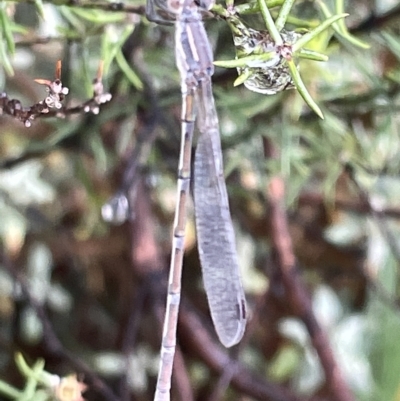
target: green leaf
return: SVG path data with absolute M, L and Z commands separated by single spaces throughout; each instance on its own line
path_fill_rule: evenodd
M 322 119 L 324 119 L 323 113 L 319 107 L 312 98 L 304 84 L 293 60 L 288 60 L 287 63 L 292 77 L 296 87 L 300 94 L 304 100 L 315 113 Z
M 272 52 L 266 52 L 262 54 L 258 55 L 254 55 L 242 57 L 232 60 L 226 60 L 214 61 L 214 65 L 221 67 L 228 68 L 235 68 L 254 67 L 258 67 L 263 63 L 261 62 L 267 61 L 271 59 L 275 56 L 276 52 L 274 51 Z
M 339 14 L 341 15 L 336 15 L 329 18 L 321 23 L 318 27 L 301 37 L 293 46 L 293 50 L 294 52 L 298 51 L 303 47 L 309 42 L 316 37 L 330 26 L 335 22 L 342 18 L 343 18 L 349 15 L 347 14 Z
M 59 9 L 62 15 L 68 22 L 72 27 L 76 29 L 77 33 L 78 31 L 81 37 L 85 35 L 85 27 L 81 20 L 73 13 L 71 9 L 65 6 L 60 6 Z
M 296 56 L 300 57 L 300 58 L 312 60 L 314 61 L 325 62 L 329 60 L 329 57 L 326 55 L 312 50 L 306 49 L 301 49 L 297 54 L 296 52 Z
M 19 400 L 30 400 L 34 399 L 34 395 L 36 391 L 40 377 L 41 372 L 44 370 L 45 365 L 44 360 L 40 359 L 39 358 L 33 366 L 31 370 L 25 362 L 25 366 L 29 368 L 24 373 L 26 374 L 27 380 L 25 387 L 23 391 L 23 396 Z
M 266 0 L 258 0 L 258 4 L 267 29 L 275 43 L 278 46 L 283 44 L 283 41 L 279 32 L 275 25 L 267 5 Z
M 57 28 L 57 32 L 58 31 L 60 35 L 64 36 L 66 40 L 67 39 L 77 41 L 81 41 L 82 39 L 82 35 L 78 30 L 74 29 L 67 28 L 60 26 L 58 27 Z
M 103 35 L 102 48 L 102 58 L 104 61 L 104 73 L 108 73 L 107 72 L 112 62 L 117 55 L 121 49 L 126 40 L 133 31 L 134 29 L 134 25 L 130 25 L 125 27 L 120 36 L 118 40 L 114 42 L 113 40 L 113 36 L 110 32 L 106 31 L 107 32 Z
M 0 7 L 0 27 L 2 31 L 7 44 L 7 48 L 10 53 L 13 54 L 15 53 L 15 44 L 11 27 L 11 22 L 7 15 L 6 10 L 5 4 L 3 3 Z
M 306 20 L 294 17 L 294 16 L 289 15 L 287 18 L 286 23 L 289 24 L 299 27 L 303 28 L 308 29 L 308 30 L 313 29 L 319 25 L 320 21 L 316 19 L 312 20 Z
M 43 4 L 42 0 L 34 0 L 34 3 L 38 14 L 43 20 L 45 19 L 45 15 L 44 11 Z
M 125 75 L 135 88 L 139 90 L 143 90 L 143 84 L 140 79 L 137 75 L 132 69 L 126 60 L 122 52 L 123 51 L 119 51 L 116 56 L 116 60 L 118 65 Z
M 23 357 L 21 353 L 17 352 L 15 356 L 15 361 L 18 368 L 22 375 L 23 374 L 26 378 L 38 376 L 36 372 L 41 372 L 44 368 L 45 364 L 43 359 L 39 359 L 32 368 L 30 368 Z
M 332 27 L 338 35 L 340 35 L 344 39 L 356 46 L 365 49 L 369 49 L 370 45 L 366 42 L 362 41 L 349 33 L 345 24 L 343 20 L 339 20 L 339 21 L 332 24 Z M 332 17 L 332 14 L 327 6 L 320 0 L 316 3 L 318 3 L 325 17 L 328 18 Z M 341 10 L 343 6 L 337 6 L 336 9 Z M 341 2 L 342 1 L 337 1 L 337 4 Z
M 0 380 L 0 394 L 1 394 L 10 399 L 12 399 L 16 400 L 20 398 L 22 396 L 21 395 L 20 391 L 15 388 L 7 383 Z
M 29 31 L 29 29 L 21 25 L 14 22 L 15 21 L 10 21 L 10 23 L 11 29 L 13 33 L 18 33 L 24 35 L 26 35 Z
M 125 19 L 125 15 L 122 13 L 108 13 L 103 11 L 87 9 L 74 8 L 70 10 L 78 16 L 83 19 L 89 22 L 94 23 L 98 25 L 121 22 Z
M 249 3 L 240 4 L 235 7 L 238 14 L 243 15 L 252 14 L 256 14 L 260 12 L 260 7 L 258 3 L 256 2 L 247 2 Z M 266 0 L 266 4 L 269 9 L 280 6 L 283 4 L 285 0 Z
M 0 31 L 0 59 L 3 66 L 6 72 L 9 76 L 13 76 L 14 75 L 14 71 L 12 65 L 5 47 L 6 45 L 5 41 L 3 41 L 2 36 Z
M 239 75 L 234 82 L 233 86 L 235 87 L 240 85 L 242 84 L 250 77 L 251 73 L 248 69 L 247 71 Z
M 278 18 L 275 21 L 275 25 L 277 30 L 280 31 L 284 28 L 285 25 L 290 12 L 292 7 L 295 0 L 286 0 L 282 6 L 279 12 Z

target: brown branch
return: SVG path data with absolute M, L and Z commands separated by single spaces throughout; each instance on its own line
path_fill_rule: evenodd
M 270 181 L 267 191 L 267 195 L 270 205 L 269 222 L 271 226 L 271 237 L 274 249 L 276 253 L 276 263 L 281 274 L 281 278 L 286 292 L 289 305 L 294 314 L 300 318 L 304 323 L 309 333 L 313 345 L 318 355 L 325 374 L 326 383 L 335 401 L 355 401 L 343 378 L 340 370 L 336 362 L 326 334 L 318 322 L 313 312 L 310 297 L 298 274 L 297 265 L 289 232 L 287 216 L 284 205 L 284 196 L 285 184 L 282 178 L 275 176 Z M 270 153 L 271 144 L 265 139 L 264 145 L 266 156 Z
M 49 0 L 44 0 L 45 3 L 49 3 L 58 6 L 63 6 L 74 7 L 82 9 L 96 9 L 111 12 L 119 12 L 128 13 L 132 14 L 145 15 L 145 8 L 143 5 L 139 6 L 135 6 L 127 4 L 123 2 L 86 1 L 76 0 L 59 0 L 55 1 Z M 35 4 L 35 0 L 27 0 L 23 1 L 17 1 L 17 3 L 26 3 Z M 8 1 L 14 1 L 12 0 L 5 0 Z
M 69 92 L 68 88 L 63 86 L 60 79 L 61 71 L 61 61 L 57 61 L 56 76 L 53 81 L 42 79 L 35 79 L 36 82 L 46 86 L 46 90 L 48 94 L 44 100 L 27 107 L 23 107 L 21 102 L 17 99 L 10 99 L 5 92 L 0 93 L 0 115 L 7 114 L 22 122 L 26 127 L 30 127 L 34 119 L 42 117 L 52 117 L 65 118 L 67 115 L 90 112 L 94 114 L 98 114 L 100 105 L 111 101 L 111 94 L 104 92 L 104 88 L 102 82 L 102 64 L 100 64 L 99 70 L 97 76 L 93 81 L 93 97 L 80 105 L 71 108 L 67 108 L 62 105 L 62 101 Z
M 187 348 L 200 357 L 212 370 L 220 375 L 228 374 L 232 374 L 231 383 L 235 389 L 253 398 L 264 401 L 301 401 L 298 397 L 293 394 L 287 389 L 281 386 L 269 382 L 254 373 L 250 372 L 248 368 L 239 362 L 229 357 L 226 350 L 222 350 L 221 346 L 216 344 L 216 341 L 212 338 L 202 322 L 197 315 L 183 302 L 180 312 L 178 330 L 185 340 L 185 348 Z

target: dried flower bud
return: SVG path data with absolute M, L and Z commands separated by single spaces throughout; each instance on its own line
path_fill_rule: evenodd
M 0 91 L 0 115 L 7 114 L 22 122 L 26 127 L 30 127 L 33 120 L 45 114 L 50 113 L 50 109 L 56 109 L 51 113 L 60 119 L 71 113 L 83 112 L 91 112 L 94 114 L 98 114 L 100 110 L 99 105 L 110 101 L 112 96 L 108 93 L 104 93 L 104 88 L 101 80 L 103 68 L 103 63 L 100 64 L 99 70 L 96 78 L 93 82 L 93 97 L 80 106 L 69 109 L 63 107 L 62 101 L 69 92 L 69 88 L 62 85 L 61 79 L 61 61 L 58 61 L 56 67 L 56 78 L 52 81 L 44 79 L 35 79 L 36 82 L 46 87 L 47 95 L 44 100 L 34 104 L 29 107 L 23 107 L 20 101 L 16 99 L 9 99 L 6 93 Z
M 103 104 L 109 102 L 111 100 L 112 96 L 110 93 L 102 93 L 104 94 L 100 94 L 94 97 L 94 101 L 95 100 L 97 104 Z
M 60 383 L 56 386 L 55 391 L 55 395 L 58 401 L 86 401 L 81 394 L 88 388 L 85 384 L 81 382 L 77 379 L 76 375 L 71 375 L 61 379 Z

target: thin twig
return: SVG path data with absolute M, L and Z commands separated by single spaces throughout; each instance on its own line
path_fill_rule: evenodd
M 119 401 L 119 399 L 114 393 L 112 389 L 99 377 L 78 357 L 66 350 L 58 338 L 46 313 L 43 307 L 34 297 L 31 293 L 25 280 L 13 265 L 11 261 L 3 249 L 0 249 L 0 259 L 1 263 L 19 286 L 26 299 L 37 315 L 41 322 L 43 327 L 43 345 L 48 352 L 52 355 L 66 360 L 75 370 L 84 374 L 86 380 L 90 383 L 91 387 L 103 395 L 106 400 L 111 401 Z
M 287 295 L 287 299 L 293 313 L 303 321 L 309 333 L 313 345 L 318 355 L 325 374 L 325 380 L 334 400 L 339 401 L 355 401 L 345 382 L 339 367 L 335 359 L 326 334 L 318 322 L 313 312 L 312 307 L 311 299 L 304 285 L 301 281 L 297 267 L 297 262 L 294 254 L 291 237 L 289 232 L 287 216 L 285 211 L 284 194 L 285 184 L 283 178 L 276 176 L 271 178 L 267 191 L 267 197 L 270 205 L 269 222 L 271 226 L 271 237 L 276 255 L 276 260 Z M 270 156 L 270 150 L 272 147 L 268 140 L 264 137 L 264 147 L 266 157 Z
M 56 69 L 56 78 L 52 81 L 45 79 L 35 79 L 35 82 L 46 86 L 47 95 L 44 100 L 27 107 L 23 107 L 21 101 L 17 99 L 10 99 L 6 93 L 0 93 L 0 115 L 5 114 L 11 116 L 21 122 L 27 127 L 31 126 L 33 120 L 42 117 L 53 117 L 64 118 L 68 115 L 80 113 L 86 113 L 90 112 L 98 115 L 101 105 L 110 101 L 112 97 L 110 93 L 105 92 L 102 82 L 102 64 L 100 64 L 99 70 L 97 76 L 93 81 L 93 97 L 80 105 L 70 108 L 65 107 L 62 103 L 66 95 L 70 92 L 68 88 L 63 86 L 60 78 L 61 74 L 61 62 L 58 61 Z
M 49 3 L 58 6 L 62 6 L 75 7 L 81 9 L 96 9 L 111 12 L 119 12 L 128 13 L 132 14 L 145 15 L 145 6 L 135 6 L 127 4 L 123 2 L 86 1 L 76 0 L 59 0 L 55 1 L 49 0 L 44 0 L 45 3 Z M 34 0 L 25 0 L 23 1 L 17 1 L 17 3 L 27 3 L 34 4 L 37 2 Z M 5 0 L 10 2 L 14 0 L 12 0 Z
M 249 396 L 258 400 L 281 401 L 300 401 L 300 399 L 286 388 L 270 382 L 254 373 L 249 371 L 248 367 L 239 362 L 234 360 L 229 357 L 226 350 L 222 350 L 221 346 L 216 344 L 216 340 L 210 335 L 204 324 L 194 311 L 189 308 L 184 301 L 180 313 L 178 332 L 183 336 L 187 348 L 195 354 L 215 372 L 222 375 L 226 370 L 226 366 L 234 365 L 236 368 L 231 381 L 232 387 L 241 392 Z

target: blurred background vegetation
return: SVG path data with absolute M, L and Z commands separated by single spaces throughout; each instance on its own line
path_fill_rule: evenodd
M 70 108 L 90 99 L 100 60 L 104 61 L 104 85 L 114 98 L 97 115 L 80 113 L 62 118 L 37 118 L 30 128 L 8 115 L 0 116 L 0 346 L 0 380 L 21 389 L 26 381 L 15 366 L 15 352 L 21 352 L 30 365 L 43 357 L 47 371 L 60 376 L 75 374 L 88 384 L 87 400 L 151 400 L 155 384 L 169 261 L 179 147 L 181 95 L 173 48 L 174 28 L 147 22 L 143 2 L 109 3 L 97 1 L 12 2 L 0 1 L 0 89 L 27 106 L 44 99 L 44 90 L 34 79 L 53 79 L 57 60 L 62 60 L 62 83 L 71 90 L 66 101 Z M 370 44 L 370 49 L 361 49 L 333 35 L 333 30 L 314 41 L 313 48 L 330 56 L 328 62 L 301 61 L 300 71 L 308 89 L 324 113 L 324 121 L 311 112 L 294 89 L 274 96 L 264 96 L 233 85 L 237 72 L 218 68 L 212 80 L 219 114 L 226 176 L 242 272 L 250 313 L 246 337 L 230 356 L 240 362 L 240 378 L 227 367 L 226 353 L 215 339 L 202 286 L 193 219 L 189 222 L 183 281 L 183 300 L 173 400 L 345 400 L 332 393 L 305 325 L 287 306 L 287 291 L 281 286 L 272 248 L 267 187 L 272 176 L 285 179 L 287 217 L 298 266 L 320 325 L 329 338 L 336 362 L 356 401 L 400 401 L 400 304 L 399 297 L 400 257 L 400 3 L 396 1 L 352 1 L 345 5 L 347 27 L 354 36 Z M 130 185 L 128 193 L 134 205 L 130 221 L 114 226 L 102 221 L 101 206 L 123 186 Z M 217 60 L 235 57 L 230 29 L 225 21 L 211 16 L 205 21 Z M 297 0 L 291 13 L 305 24 L 325 19 L 315 1 Z M 259 14 L 245 17 L 248 24 L 259 29 L 263 26 Z

